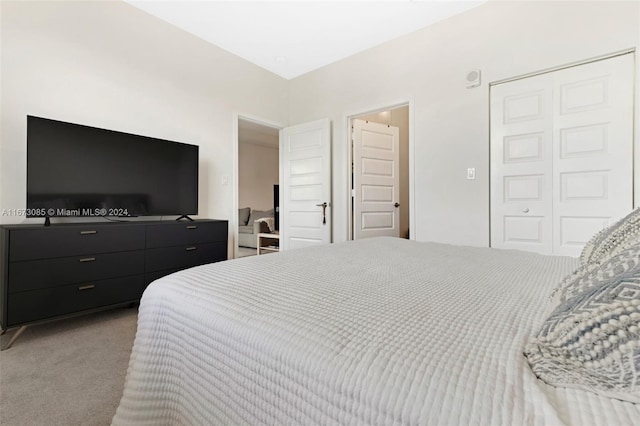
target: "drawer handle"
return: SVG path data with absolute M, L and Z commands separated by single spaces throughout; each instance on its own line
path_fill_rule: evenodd
M 87 258 L 83 258 L 79 259 L 79 262 L 83 263 L 86 262 L 92 262 L 96 260 L 96 258 L 94 257 L 91 257 Z
M 192 251 L 197 249 L 197 247 L 193 246 L 195 247 L 188 247 L 184 249 L 187 251 Z
M 79 286 L 78 289 L 80 291 L 87 290 L 95 288 L 95 285 L 91 284 L 87 284 L 89 285 Z
M 186 229 L 197 229 L 197 225 L 188 225 L 187 224 Z
M 97 231 L 93 230 L 88 230 L 90 231 L 81 231 L 80 234 L 82 235 L 86 235 L 97 234 Z

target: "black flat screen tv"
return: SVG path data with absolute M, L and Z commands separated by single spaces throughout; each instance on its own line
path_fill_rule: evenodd
M 195 215 L 198 211 L 198 146 L 32 116 L 27 116 L 27 217 L 92 216 L 136 216 Z

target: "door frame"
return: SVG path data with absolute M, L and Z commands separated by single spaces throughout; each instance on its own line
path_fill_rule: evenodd
M 232 235 L 233 239 L 233 244 L 232 249 L 233 259 L 237 258 L 239 249 L 238 240 L 238 220 L 239 198 L 239 146 L 238 131 L 240 119 L 253 122 L 260 125 L 280 130 L 286 126 L 280 123 L 269 120 L 249 114 L 234 111 L 232 121 L 233 160 L 232 183 L 233 198 L 232 217 L 229 222 L 232 224 L 233 231 Z M 282 177 L 282 173 L 279 171 L 279 184 L 281 184 Z M 277 165 L 281 171 L 281 164 Z M 279 143 L 279 151 L 281 150 L 280 141 Z M 278 157 L 280 163 L 280 154 Z
M 415 161 L 414 120 L 415 102 L 413 97 L 407 97 L 395 102 L 382 103 L 381 106 L 376 106 L 369 108 L 356 108 L 344 115 L 344 123 L 346 134 L 345 144 L 347 163 L 347 183 L 346 194 L 347 216 L 347 230 L 346 241 L 353 240 L 353 214 L 351 206 L 351 190 L 353 186 L 353 181 L 351 171 L 353 157 L 351 143 L 351 121 L 365 115 L 373 114 L 408 106 L 409 122 L 408 129 L 409 155 L 409 239 L 414 241 L 416 236 L 415 219 Z

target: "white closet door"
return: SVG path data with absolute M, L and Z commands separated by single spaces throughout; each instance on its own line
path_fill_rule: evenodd
M 556 96 L 553 115 L 554 165 L 554 216 L 554 254 L 578 256 L 584 245 L 596 232 L 632 210 L 633 172 L 632 158 L 633 124 L 633 56 L 628 54 L 609 59 L 554 72 L 554 92 Z
M 491 247 L 521 249 L 540 253 L 577 256 L 594 233 L 631 210 L 633 199 L 633 56 L 629 54 L 493 86 L 491 92 Z
M 492 233 L 491 244 L 495 248 L 518 249 L 543 253 L 551 253 L 553 241 L 552 234 L 552 156 L 551 149 L 553 108 L 552 103 L 551 77 L 547 74 L 535 77 L 516 81 L 491 87 L 491 229 Z

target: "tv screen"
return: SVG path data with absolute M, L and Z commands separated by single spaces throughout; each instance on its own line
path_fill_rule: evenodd
M 198 146 L 64 122 L 32 116 L 27 116 L 27 217 L 62 216 L 132 216 L 197 215 L 198 199 Z

